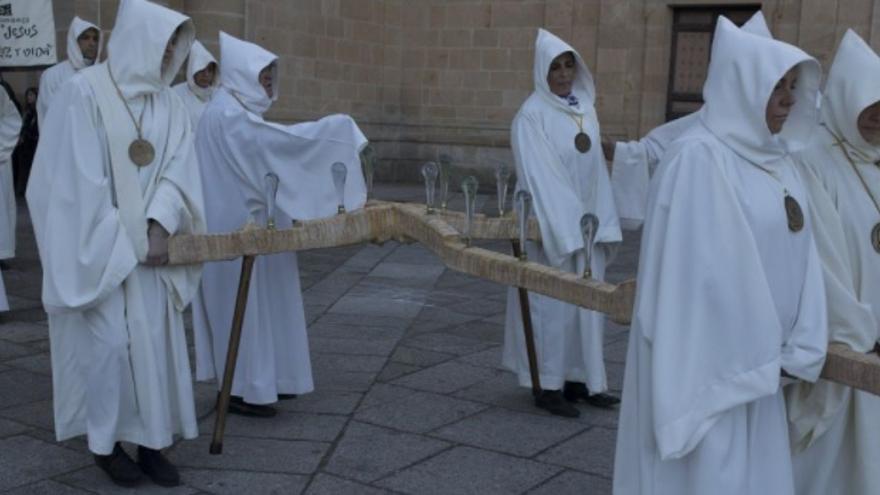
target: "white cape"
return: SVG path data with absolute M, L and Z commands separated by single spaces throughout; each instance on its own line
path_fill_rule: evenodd
M 179 95 L 186 106 L 191 119 L 193 130 L 197 129 L 202 112 L 214 91 L 219 84 L 220 78 L 219 70 L 215 70 L 215 77 L 211 86 L 204 88 L 197 85 L 194 78 L 196 73 L 206 68 L 212 63 L 219 69 L 216 60 L 200 42 L 195 40 L 189 54 L 186 73 L 186 81 L 173 86 L 173 90 Z
M 4 259 L 14 257 L 16 220 L 17 211 L 12 178 L 12 153 L 17 143 L 22 123 L 21 118 L 14 104 L 8 96 L 5 91 L 0 91 L 0 205 L 3 209 L 0 219 L 0 259 Z M 9 309 L 6 293 L 1 274 L 0 275 L 0 311 L 5 311 Z
M 336 215 L 337 201 L 330 171 L 331 163 L 339 161 L 349 166 L 344 201 L 348 212 L 360 208 L 365 204 L 366 190 L 357 155 L 367 140 L 350 117 L 339 115 L 327 117 L 317 122 L 287 126 L 266 122 L 261 115 L 273 102 L 256 80 L 259 72 L 277 59 L 274 55 L 257 46 L 221 33 L 221 85 L 204 111 L 198 130 L 197 149 L 202 170 L 209 232 L 227 232 L 240 229 L 250 218 L 265 226 L 267 209 L 264 187 L 266 174 L 274 172 L 280 179 L 275 220 L 279 228 L 290 228 L 292 219 L 308 220 Z M 295 253 L 284 253 L 256 258 L 232 392 L 250 403 L 261 404 L 275 402 L 278 394 L 305 393 L 313 390 L 305 320 Z M 236 261 L 209 263 L 206 267 L 199 297 L 194 305 L 194 321 L 198 380 L 222 379 L 241 262 Z
M 42 130 L 44 124 L 43 120 L 47 114 L 50 105 L 54 97 L 59 91 L 64 83 L 70 79 L 77 71 L 87 67 L 87 62 L 84 58 L 78 44 L 77 38 L 88 29 L 96 29 L 99 34 L 98 50 L 96 61 L 100 60 L 103 41 L 103 35 L 99 27 L 78 17 L 74 17 L 69 28 L 66 42 L 67 46 L 67 59 L 45 70 L 42 74 L 40 80 L 37 104 L 38 124 Z
M 581 57 L 571 46 L 542 28 L 537 37 L 534 70 L 535 90 L 521 108 L 513 122 L 511 139 L 518 180 L 517 190 L 527 190 L 532 194 L 534 211 L 540 225 L 542 245 L 527 243 L 530 259 L 571 272 L 583 272 L 585 261 L 579 220 L 586 213 L 595 213 L 600 221 L 592 263 L 593 277 L 602 280 L 607 260 L 606 245 L 619 242 L 622 238 L 607 171 L 601 156 L 600 129 L 593 105 L 594 89 L 591 76 Z M 542 295 L 530 294 L 541 386 L 549 390 L 559 390 L 567 380 L 586 384 L 592 394 L 607 390 L 603 355 L 604 316 Z M 518 375 L 521 386 L 531 385 L 517 290 L 511 287 L 508 296 L 503 363 Z M 572 89 L 580 104 L 573 106 L 551 93 L 547 81 L 548 68 L 555 57 L 568 51 L 573 52 L 577 63 L 577 75 Z M 580 118 L 594 146 L 586 153 L 581 153 L 573 146 Z
M 107 63 L 91 67 L 74 76 L 56 97 L 58 103 L 50 108 L 35 158 L 27 195 L 44 274 L 42 299 L 49 318 L 56 437 L 61 440 L 86 433 L 91 452 L 109 455 L 116 441 L 126 441 L 156 449 L 170 446 L 176 434 L 191 439 L 198 434 L 182 313 L 198 284 L 198 267 L 152 267 L 140 264 L 145 259 L 147 219 L 154 219 L 172 233 L 204 233 L 201 188 L 186 111 L 167 84 L 182 63 L 194 32 L 190 19 L 170 10 L 142 0 L 125 0 L 120 9 Z M 109 77 L 109 64 L 132 112 L 143 113 L 144 138 L 152 143 L 157 153 L 152 164 L 139 168 L 129 161 L 127 148 L 137 134 Z M 166 43 L 180 26 L 176 51 L 165 73 L 159 70 Z
M 814 382 L 821 370 L 827 345 L 826 314 L 821 267 L 807 217 L 801 232 L 790 232 L 783 199 L 785 190 L 806 209 L 808 195 L 785 149 L 805 144 L 815 123 L 815 104 L 819 78 L 819 63 L 795 47 L 743 32 L 722 16 L 716 30 L 701 122 L 673 143 L 659 165 L 652 186 L 642 240 L 637 295 L 629 343 L 615 459 L 614 492 L 619 495 L 704 494 L 794 494 L 785 405 L 780 386 L 780 371 Z M 767 97 L 778 80 L 795 64 L 800 68 L 796 102 L 781 134 L 771 136 L 764 119 Z
M 823 263 L 829 313 L 830 341 L 845 344 L 860 352 L 871 352 L 880 335 L 880 257 L 871 246 L 870 231 L 880 220 L 880 215 L 853 168 L 862 175 L 875 198 L 880 198 L 880 169 L 873 163 L 880 159 L 880 148 L 865 141 L 858 130 L 857 119 L 862 110 L 880 100 L 880 90 L 874 82 L 880 75 L 880 57 L 851 29 L 843 37 L 827 79 L 822 110 L 824 125 L 811 146 L 799 154 L 799 163 L 811 189 L 813 213 L 818 219 L 816 229 L 817 244 Z M 799 384 L 787 390 L 798 494 L 815 495 L 830 493 L 863 494 L 875 493 L 880 484 L 880 472 L 872 461 L 880 458 L 880 429 L 876 423 L 880 413 L 880 397 L 821 379 L 817 384 Z

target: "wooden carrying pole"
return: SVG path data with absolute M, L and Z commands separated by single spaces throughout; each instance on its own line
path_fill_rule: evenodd
M 527 290 L 519 286 L 518 291 L 519 302 L 526 346 L 532 386 L 532 392 L 534 397 L 538 397 L 542 392 L 542 387 L 540 381 L 539 368 L 537 363 L 537 359 L 533 327 L 530 308 L 530 303 Z M 511 240 L 513 256 L 524 261 L 519 239 Z
M 210 449 L 210 454 L 217 455 L 222 453 L 224 430 L 231 395 L 231 391 L 241 337 L 243 322 L 247 304 L 250 282 L 255 259 L 255 255 L 245 255 L 242 259 L 241 273 L 234 311 L 224 372 L 222 387 L 217 399 L 215 424 Z

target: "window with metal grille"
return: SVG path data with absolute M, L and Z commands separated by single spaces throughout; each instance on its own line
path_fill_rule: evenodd
M 715 25 L 719 16 L 723 15 L 740 27 L 760 8 L 760 4 L 730 6 L 699 6 L 673 7 L 673 20 L 670 71 L 667 99 L 666 117 L 667 121 L 686 115 L 700 108 L 703 104 L 702 90 L 707 74 Z

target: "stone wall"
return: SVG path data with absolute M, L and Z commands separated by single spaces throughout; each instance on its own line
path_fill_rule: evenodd
M 664 121 L 672 40 L 672 5 L 761 5 L 775 36 L 799 45 L 827 65 L 843 32 L 851 27 L 880 49 L 880 0 L 508 0 L 170 0 L 162 2 L 194 17 L 199 38 L 217 55 L 217 31 L 222 30 L 258 42 L 281 56 L 280 98 L 268 117 L 287 122 L 312 119 L 334 112 L 352 113 L 375 144 L 386 166 L 379 173 L 383 179 L 416 179 L 418 164 L 446 151 L 465 169 L 483 169 L 486 181 L 491 160 L 509 160 L 509 125 L 516 111 L 532 89 L 533 44 L 537 27 L 544 27 L 569 41 L 585 57 L 599 89 L 596 104 L 604 134 L 617 138 L 636 138 Z M 55 0 L 61 54 L 67 25 L 74 14 L 99 21 L 105 30 L 112 26 L 117 0 Z

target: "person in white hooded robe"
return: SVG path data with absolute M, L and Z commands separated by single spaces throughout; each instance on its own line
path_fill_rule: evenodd
M 614 493 L 619 495 L 702 494 L 794 494 L 794 484 L 781 374 L 815 382 L 821 370 L 827 346 L 827 319 L 821 264 L 814 244 L 807 192 L 789 154 L 804 147 L 816 125 L 816 104 L 820 75 L 819 62 L 794 46 L 742 31 L 722 16 L 716 28 L 700 121 L 672 144 L 659 164 L 650 192 L 641 248 L 637 292 L 627 357 L 614 467 Z
M 143 0 L 123 0 L 108 48 L 108 61 L 80 71 L 61 89 L 48 112 L 26 194 L 43 268 L 42 300 L 49 317 L 56 438 L 60 441 L 84 434 L 98 464 L 117 484 L 128 486 L 138 483 L 143 474 L 165 487 L 179 484 L 179 473 L 158 450 L 172 444 L 175 434 L 191 440 L 198 432 L 182 312 L 197 290 L 200 267 L 162 267 L 167 261 L 167 235 L 204 233 L 201 186 L 186 109 L 169 85 L 185 58 L 194 37 L 193 22 L 181 14 Z M 120 445 L 121 440 L 138 445 L 137 465 Z
M 594 107 L 595 90 L 591 74 L 577 51 L 550 32 L 539 29 L 535 46 L 534 77 L 535 90 L 522 106 L 513 121 L 511 141 L 517 172 L 517 190 L 529 191 L 542 236 L 542 243 L 527 243 L 528 259 L 570 272 L 583 273 L 586 263 L 580 226 L 581 217 L 586 213 L 594 213 L 600 220 L 591 265 L 592 277 L 601 280 L 610 257 L 610 244 L 620 243 L 622 237 L 606 168 L 599 143 L 600 131 Z M 535 405 L 554 414 L 573 417 L 580 413 L 571 403 L 582 400 L 599 407 L 610 407 L 620 401 L 604 392 L 608 389 L 603 356 L 604 315 L 538 294 L 529 294 L 540 384 L 543 391 L 535 400 Z M 521 386 L 528 387 L 531 383 L 521 312 L 517 289 L 511 288 L 508 295 L 503 356 L 503 364 L 516 373 Z M 576 144 L 576 136 L 586 134 L 587 146 Z
M 668 146 L 689 128 L 699 122 L 700 110 L 668 122 L 655 128 L 640 140 L 624 142 L 613 142 L 603 141 L 603 150 L 611 170 L 611 180 L 615 201 L 623 228 L 639 228 L 645 217 L 650 179 Z M 763 13 L 759 10 L 740 28 L 744 31 L 768 38 L 772 36 Z
M 51 102 L 64 83 L 80 70 L 90 66 L 100 59 L 102 46 L 102 34 L 99 27 L 78 17 L 74 17 L 68 30 L 67 39 L 67 59 L 45 70 L 40 78 L 37 106 L 38 126 L 42 128 Z
M 853 31 L 849 29 L 843 37 L 826 80 L 821 110 L 823 123 L 811 145 L 797 155 L 797 162 L 810 189 L 811 207 L 815 217 L 817 246 L 823 263 L 829 315 L 830 342 L 844 344 L 859 352 L 876 352 L 880 329 L 880 178 L 880 89 L 876 82 L 880 74 L 880 57 Z M 821 379 L 816 384 L 800 383 L 786 389 L 797 493 L 807 495 L 837 493 L 854 495 L 876 493 L 880 484 L 880 472 L 874 462 L 880 457 L 880 429 L 876 423 L 880 414 L 880 397 Z
M 201 115 L 219 83 L 219 78 L 217 61 L 205 47 L 198 41 L 194 41 L 188 59 L 186 73 L 186 81 L 172 87 L 184 102 L 190 115 L 193 130 L 197 129 Z
M 12 170 L 12 153 L 17 143 L 22 123 L 21 117 L 13 102 L 4 91 L 0 91 L 0 204 L 4 208 L 0 218 L 0 260 L 14 257 L 15 247 L 15 229 L 17 212 L 13 185 Z M 9 309 L 2 273 L 0 273 L 0 313 Z
M 221 84 L 204 111 L 197 132 L 196 147 L 203 178 L 208 230 L 213 233 L 237 231 L 251 221 L 265 226 L 269 215 L 265 180 L 268 173 L 279 178 L 274 223 L 288 229 L 293 221 L 328 217 L 337 213 L 338 201 L 329 167 L 336 161 L 347 165 L 344 205 L 348 212 L 364 206 L 367 197 L 358 154 L 368 141 L 351 118 L 343 115 L 328 116 L 318 121 L 287 126 L 265 121 L 263 115 L 278 97 L 277 56 L 254 44 L 220 32 Z M 254 267 L 233 383 L 230 412 L 261 417 L 273 417 L 277 411 L 269 404 L 314 390 L 297 262 L 295 252 L 257 257 Z M 193 311 L 198 381 L 216 379 L 221 387 L 242 260 L 208 263 Z

